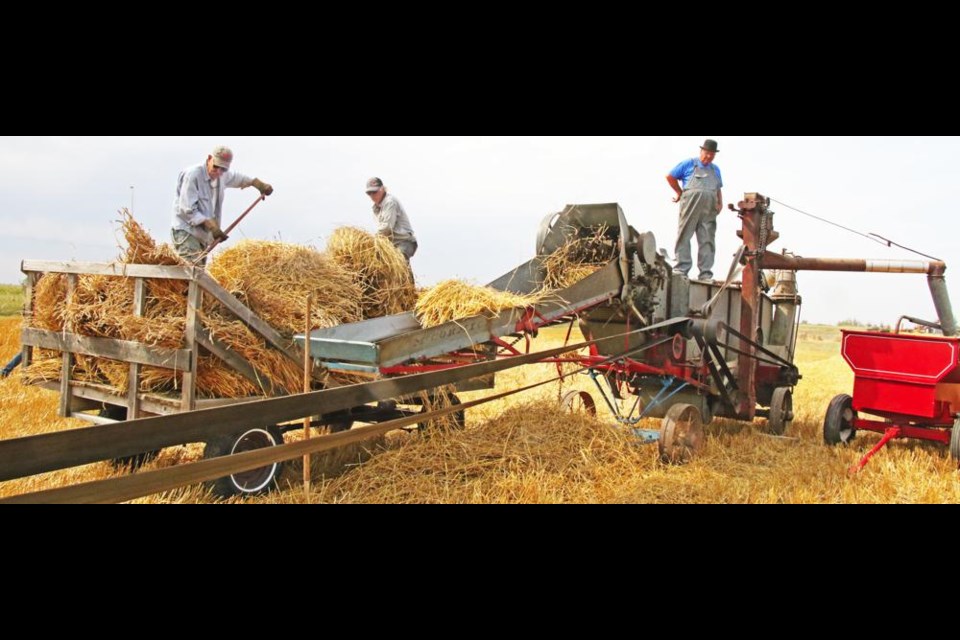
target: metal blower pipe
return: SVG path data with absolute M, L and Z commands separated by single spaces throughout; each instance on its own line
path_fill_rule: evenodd
M 944 336 L 956 336 L 958 332 L 957 324 L 955 319 L 946 284 L 945 277 L 942 275 L 928 275 L 928 283 L 929 287 Z
M 817 258 L 803 258 L 766 252 L 763 257 L 763 268 L 799 271 L 872 272 L 883 273 L 906 273 L 927 274 L 929 287 L 944 336 L 956 336 L 958 329 L 945 280 L 946 263 L 939 261 L 905 261 Z

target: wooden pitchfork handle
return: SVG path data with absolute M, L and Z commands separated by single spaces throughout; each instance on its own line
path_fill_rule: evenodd
M 224 235 L 228 236 L 239 224 L 261 201 L 265 200 L 266 196 L 261 194 L 227 229 L 223 231 Z M 200 255 L 194 263 L 194 266 L 198 264 L 208 256 L 223 240 L 217 239 Z

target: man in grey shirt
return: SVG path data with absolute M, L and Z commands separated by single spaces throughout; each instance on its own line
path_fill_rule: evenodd
M 229 169 L 233 159 L 233 152 L 225 146 L 217 146 L 204 163 L 185 169 L 179 174 L 176 195 L 172 228 L 173 245 L 178 254 L 188 262 L 203 264 L 205 260 L 204 252 L 217 240 L 222 241 L 227 239 L 221 228 L 222 208 L 225 188 L 243 188 L 254 186 L 264 196 L 272 195 L 273 186 Z
M 373 211 L 378 223 L 377 233 L 388 238 L 405 257 L 409 261 L 417 251 L 418 245 L 408 217 L 399 201 L 393 195 L 388 193 L 381 179 L 375 177 L 366 182 L 366 192 L 374 202 Z

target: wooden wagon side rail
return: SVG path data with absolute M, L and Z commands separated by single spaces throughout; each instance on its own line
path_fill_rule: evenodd
M 141 316 L 145 306 L 145 280 L 179 280 L 189 282 L 184 349 L 160 348 L 124 340 L 77 335 L 68 322 L 63 331 L 49 331 L 30 327 L 24 328 L 21 335 L 24 367 L 31 364 L 34 347 L 61 351 L 63 355 L 60 383 L 60 415 L 67 417 L 73 412 L 93 408 L 94 401 L 126 406 L 130 420 L 142 413 L 169 413 L 171 408 L 139 392 L 141 365 L 155 366 L 184 372 L 180 400 L 172 400 L 180 410 L 193 410 L 206 403 L 196 398 L 196 367 L 200 347 L 205 349 L 270 395 L 282 393 L 271 380 L 267 372 L 259 371 L 240 355 L 214 338 L 198 319 L 205 295 L 211 296 L 285 357 L 299 365 L 302 359 L 300 350 L 226 290 L 200 267 L 61 261 L 23 260 L 20 269 L 28 276 L 24 315 L 29 321 L 33 313 L 33 289 L 42 274 L 67 274 L 67 297 L 72 296 L 78 275 L 93 275 L 134 278 L 134 315 Z M 77 354 L 125 362 L 130 365 L 129 388 L 125 397 L 70 380 L 69 372 Z

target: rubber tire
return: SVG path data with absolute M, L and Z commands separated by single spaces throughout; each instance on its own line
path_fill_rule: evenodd
M 831 446 L 852 443 L 856 436 L 856 429 L 849 423 L 857 418 L 857 414 L 852 408 L 852 398 L 846 394 L 841 394 L 831 400 L 826 413 L 823 428 L 824 443 Z
M 465 427 L 465 410 L 461 410 L 448 415 L 453 418 L 453 428 L 456 430 L 463 430 Z M 417 426 L 420 431 L 433 430 L 436 421 L 419 422 Z M 460 405 L 462 403 L 458 396 L 451 393 L 449 397 L 452 405 Z M 428 413 L 427 406 L 423 405 L 420 413 Z
M 952 458 L 960 464 L 960 416 L 955 421 L 952 430 L 950 444 L 950 454 Z
M 769 411 L 768 424 L 768 429 L 771 434 L 781 436 L 786 432 L 793 420 L 794 416 L 793 410 L 792 391 L 792 387 L 777 387 L 773 392 Z
M 694 405 L 680 403 L 672 406 L 668 411 L 661 424 L 660 438 L 658 443 L 661 461 L 667 464 L 684 464 L 695 458 L 702 449 L 705 443 L 705 437 L 701 413 Z
M 116 469 L 126 469 L 133 473 L 146 464 L 157 458 L 161 451 L 161 449 L 151 451 L 112 459 L 110 462 Z M 98 415 L 102 417 L 120 421 L 126 421 L 127 417 L 127 408 L 111 405 L 101 410 Z
M 277 486 L 277 481 L 282 471 L 282 462 L 248 471 L 223 477 L 206 483 L 215 495 L 222 498 L 227 498 L 239 495 L 260 495 L 274 490 Z M 221 437 L 207 442 L 204 450 L 203 459 L 210 459 L 262 448 L 266 446 L 277 446 L 283 444 L 283 435 L 276 426 L 250 428 L 243 432 Z

